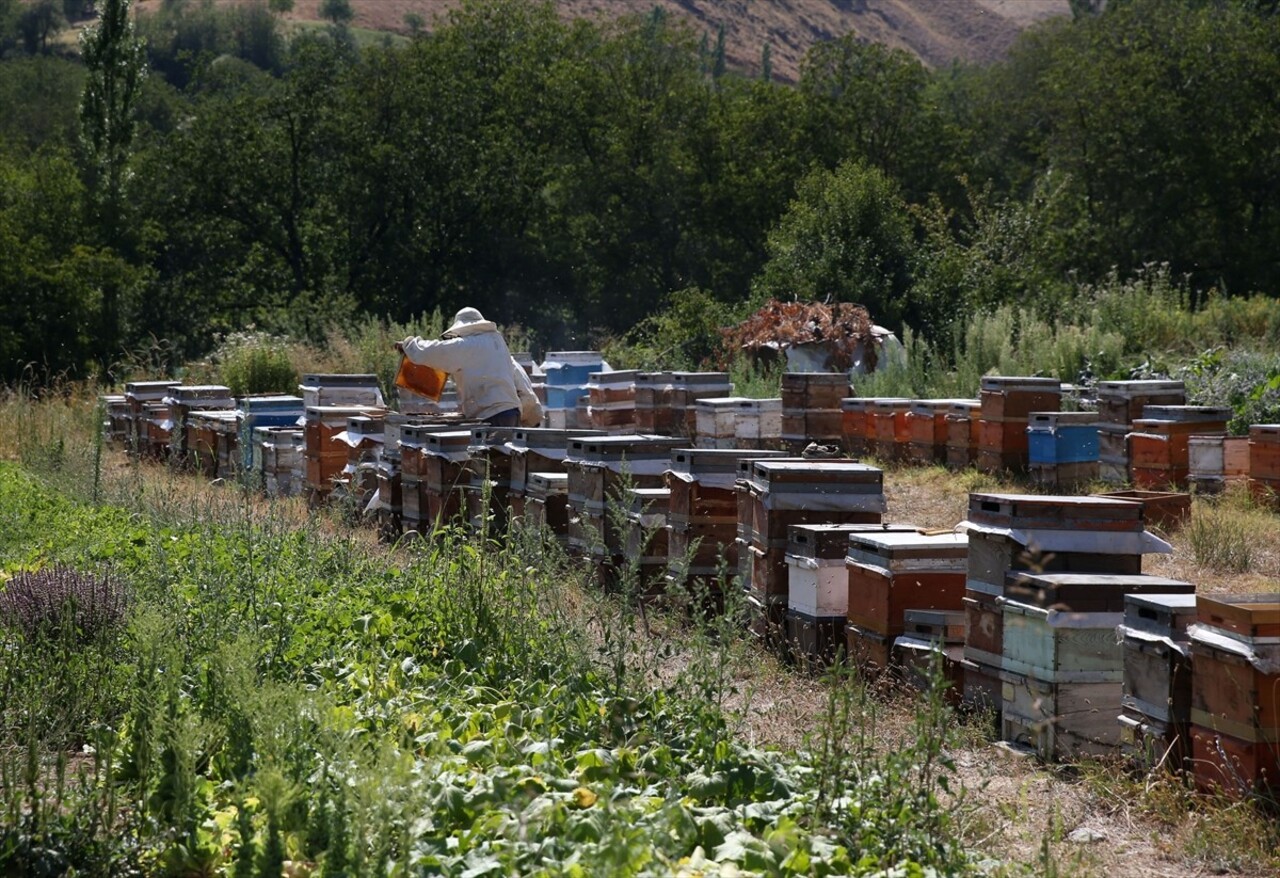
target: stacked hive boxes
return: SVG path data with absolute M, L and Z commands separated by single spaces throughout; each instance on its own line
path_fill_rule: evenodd
M 1019 495 L 974 493 L 970 495 L 968 518 L 959 528 L 970 536 L 964 607 L 966 612 L 965 671 L 965 701 L 996 711 L 997 729 L 1003 699 L 1000 678 L 1003 650 L 1003 599 L 1007 575 L 1012 571 L 1079 572 L 1114 574 L 1140 574 L 1143 553 L 1171 552 L 1169 544 L 1145 531 L 1141 504 L 1119 499 L 1092 497 Z
M 335 436 L 345 431 L 348 417 L 364 415 L 379 415 L 385 411 L 381 389 L 374 374 L 337 374 L 309 373 L 304 375 L 300 386 L 304 409 L 304 453 L 305 483 L 313 500 L 325 497 L 333 488 L 335 479 L 340 477 L 348 462 L 348 447 L 334 442 Z
M 779 451 L 674 449 L 663 477 L 670 492 L 668 524 L 669 531 L 668 544 L 669 550 L 668 581 L 673 584 L 688 585 L 690 578 L 698 580 L 698 587 L 713 594 L 719 589 L 723 565 L 731 576 L 739 573 L 741 547 L 737 542 L 738 505 L 735 487 L 741 467 L 757 459 L 776 459 L 782 456 Z
M 946 417 L 946 463 L 949 468 L 955 470 L 964 469 L 975 464 L 977 459 L 978 427 L 981 411 L 981 403 L 977 401 L 958 401 L 951 404 Z
M 364 510 L 378 489 L 378 464 L 381 460 L 385 438 L 385 411 L 379 411 L 369 414 L 357 415 L 347 418 L 346 430 L 334 437 L 335 443 L 340 443 L 346 447 L 347 461 L 341 475 L 335 479 L 335 485 L 340 485 L 349 497 L 355 501 L 359 510 Z
M 907 414 L 915 401 L 907 398 L 877 398 L 872 401 L 870 416 L 873 437 L 872 450 L 877 459 L 887 462 L 901 461 L 906 459 L 910 436 L 908 430 Z
M 1028 463 L 1028 445 L 1027 428 L 1031 413 L 1059 411 L 1061 402 L 1061 385 L 1056 379 L 1031 377 L 983 377 L 981 387 L 976 466 L 984 472 L 1025 471 Z
M 1164 764 L 1172 770 L 1179 770 L 1190 753 L 1191 663 L 1188 627 L 1195 620 L 1197 597 L 1191 593 L 1173 594 L 1131 594 L 1125 596 L 1124 621 L 1118 632 L 1123 643 L 1124 675 L 1120 720 L 1121 747 L 1145 765 Z
M 1130 481 L 1137 488 L 1166 489 L 1171 486 L 1185 486 L 1189 472 L 1189 439 L 1192 434 L 1209 435 L 1224 435 L 1232 412 L 1229 408 L 1195 406 L 1148 406 L 1143 407 L 1142 417 L 1134 420 L 1131 431 L 1127 436 L 1130 459 Z
M 622 542 L 622 586 L 633 597 L 647 598 L 664 592 L 669 562 L 669 541 L 668 514 L 671 492 L 669 488 L 632 488 L 627 490 L 624 499 L 626 506 L 626 524 Z
M 555 474 L 564 474 L 569 442 L 571 438 L 585 438 L 600 434 L 595 431 L 542 428 L 516 428 L 512 433 L 509 450 L 510 462 L 509 493 L 511 517 L 518 518 L 526 513 L 525 506 L 531 480 L 534 473 Z M 558 486 L 562 480 L 545 480 L 540 484 L 545 488 Z M 561 536 L 565 536 L 565 531 L 555 531 Z M 552 521 L 560 521 L 555 516 Z
M 127 447 L 131 425 L 131 404 L 124 394 L 103 394 L 98 397 L 99 409 L 103 418 L 101 426 L 106 440 L 119 447 Z
M 302 397 L 287 395 L 252 395 L 240 398 L 238 411 L 240 415 L 239 440 L 242 454 L 240 462 L 245 471 L 262 471 L 262 463 L 255 457 L 258 447 L 253 438 L 257 429 L 263 427 L 294 427 L 306 416 Z
M 639 373 L 633 369 L 607 372 L 594 372 L 589 375 L 587 396 L 589 424 L 583 425 L 609 433 L 633 433 L 636 428 L 636 380 Z
M 424 534 L 461 509 L 459 493 L 462 484 L 470 482 L 464 475 L 464 463 L 470 441 L 470 429 L 460 430 L 456 424 L 429 423 L 406 423 L 400 426 L 401 516 L 404 531 Z M 444 509 L 444 486 L 450 476 L 453 481 L 448 496 L 455 498 L 452 510 Z M 450 434 L 444 444 L 430 441 L 438 434 Z
M 180 385 L 171 389 L 166 400 L 170 407 L 172 422 L 168 454 L 171 461 L 180 465 L 201 467 L 207 472 L 216 470 L 216 450 L 214 446 L 212 425 L 203 419 L 193 424 L 190 417 L 193 412 L 226 411 L 234 409 L 235 403 L 229 388 L 221 385 Z
M 752 461 L 750 478 L 739 483 L 739 516 L 749 516 L 750 526 L 743 528 L 750 549 L 751 565 L 747 599 L 753 632 L 773 642 L 781 638 L 788 604 L 789 584 L 786 556 L 789 526 L 799 524 L 879 523 L 884 509 L 883 474 L 879 469 L 854 462 L 832 460 L 818 461 L 774 459 Z
M 1254 425 L 1249 428 L 1248 448 L 1249 456 L 1248 482 L 1252 493 L 1259 501 L 1275 506 L 1280 490 L 1280 425 Z
M 1002 613 L 1001 710 L 1003 739 L 1031 746 L 1046 761 L 1084 754 L 1104 755 L 1114 752 L 1121 742 L 1121 727 L 1117 720 L 1121 707 L 1125 655 L 1116 635 L 1127 594 L 1190 593 L 1194 588 L 1186 583 L 1151 576 L 1066 573 L 1042 574 L 1015 572 L 1008 575 L 1004 596 L 997 601 Z
M 863 397 L 854 397 L 841 399 L 842 427 L 842 437 L 846 451 L 855 458 L 871 454 L 874 438 L 873 423 L 871 419 L 871 410 L 875 398 Z
M 942 464 L 947 462 L 948 429 L 947 418 L 953 405 L 970 401 L 950 399 L 913 400 L 906 415 L 908 443 L 907 459 L 918 464 Z
M 1099 381 L 1097 388 L 1099 440 L 1099 476 L 1103 481 L 1118 484 L 1128 482 L 1130 455 L 1127 438 L 1134 420 L 1142 417 L 1144 407 L 1148 405 L 1181 405 L 1185 403 L 1185 388 L 1182 381 L 1159 380 Z
M 1096 480 L 1098 476 L 1099 449 L 1097 415 L 1091 412 L 1048 412 L 1031 414 L 1028 426 L 1028 449 L 1029 473 L 1033 483 L 1048 488 L 1068 488 Z
M 848 609 L 848 575 L 846 564 L 851 535 L 874 529 L 882 533 L 890 526 L 866 524 L 803 524 L 789 526 L 785 559 L 788 567 L 788 606 L 786 618 L 786 637 L 793 654 L 801 661 L 818 664 L 829 663 L 845 651 L 845 628 Z
M 551 534 L 563 545 L 567 544 L 570 514 L 568 503 L 568 474 L 559 472 L 531 472 L 526 478 L 524 485 L 524 519 L 528 528 L 545 530 Z
M 591 374 L 603 372 L 603 357 L 598 351 L 557 351 L 548 353 L 542 368 L 545 378 L 545 401 L 544 426 L 553 429 L 588 427 L 587 423 L 580 423 L 577 414 L 579 402 L 585 403 L 588 393 L 588 384 Z
M 636 431 L 641 434 L 672 435 L 674 431 L 673 411 L 671 407 L 673 372 L 638 372 L 635 379 L 635 417 Z
M 739 397 L 702 398 L 696 402 L 696 444 L 698 448 L 717 449 L 741 449 L 776 448 L 781 442 L 782 399 L 754 399 Z
M 166 401 L 172 389 L 181 385 L 178 381 L 142 381 L 126 383 L 124 396 L 129 407 L 130 417 L 128 445 L 130 452 L 141 457 L 160 458 L 167 454 L 171 428 L 171 407 Z
M 1191 716 L 1192 760 L 1197 785 L 1203 789 L 1218 789 L 1234 795 L 1262 792 L 1272 794 L 1280 790 L 1280 594 L 1199 596 L 1196 623 L 1189 628 L 1193 659 Z
M 1248 437 L 1231 437 L 1220 435 L 1193 435 L 1188 438 L 1188 486 L 1198 494 L 1221 494 L 1229 484 L 1246 481 L 1249 475 L 1250 458 Z
M 781 387 L 782 410 L 781 439 L 784 446 L 798 451 L 810 442 L 840 445 L 843 439 L 843 422 L 842 399 L 848 397 L 850 389 L 848 374 L 842 373 L 788 373 L 783 373 Z
M 959 706 L 963 693 L 963 649 L 965 637 L 965 615 L 963 610 L 929 610 L 909 609 L 904 612 L 903 634 L 895 639 L 890 657 L 891 665 L 899 670 L 905 683 L 921 690 L 927 690 L 940 680 L 946 687 L 945 698 L 952 706 Z
M 258 462 L 264 492 L 270 497 L 287 497 L 302 493 L 303 483 L 305 438 L 303 429 L 294 427 L 259 427 L 254 430 L 255 457 Z
M 610 579 L 610 569 L 617 569 L 625 554 L 625 534 L 620 526 L 619 516 L 624 516 L 628 502 L 625 491 L 631 488 L 661 488 L 672 450 L 680 443 L 679 439 L 630 435 L 573 438 L 568 441 L 569 455 L 564 461 L 568 477 L 568 500 L 570 511 L 568 539 L 570 551 L 591 559 L 604 581 Z
M 699 400 L 732 396 L 733 386 L 726 372 L 673 372 L 671 377 L 670 402 L 670 430 L 654 432 L 693 439 L 697 434 L 697 404 Z
M 514 437 L 515 428 L 501 428 L 489 426 L 471 427 L 472 438 L 468 450 L 468 483 L 464 490 L 466 514 L 473 532 L 495 534 L 503 532 L 507 528 L 510 499 L 512 462 L 510 444 Z
M 954 533 L 930 534 L 912 531 L 902 532 L 852 534 L 849 538 L 846 565 L 847 608 L 846 647 L 849 660 L 858 667 L 871 672 L 888 670 L 894 640 L 905 634 L 906 610 L 961 611 L 965 590 L 968 549 L 966 536 Z

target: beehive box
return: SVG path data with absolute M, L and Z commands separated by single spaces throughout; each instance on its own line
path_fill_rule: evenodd
M 639 373 L 635 370 L 618 370 L 616 371 L 590 373 L 587 386 L 588 417 L 591 428 L 611 432 L 633 432 L 636 424 L 636 380 Z
M 727 372 L 672 372 L 670 407 L 672 414 L 672 434 L 691 438 L 696 435 L 696 402 L 701 399 L 733 396 L 733 387 Z
M 1183 381 L 1165 380 L 1134 380 L 1130 381 L 1102 381 L 1096 385 L 1099 423 L 1126 427 L 1132 424 L 1133 420 L 1142 417 L 1143 409 L 1149 405 L 1182 405 L 1185 401 L 1185 387 Z
M 625 532 L 622 537 L 622 563 L 633 570 L 636 580 L 633 584 L 634 597 L 649 597 L 662 592 L 665 582 L 669 553 L 669 532 L 667 518 L 670 490 L 665 488 L 638 488 L 627 491 L 625 499 L 627 504 Z
M 846 451 L 855 458 L 868 453 L 874 440 L 874 433 L 869 414 L 874 398 L 855 397 L 841 399 L 842 427 L 842 436 Z
M 738 431 L 737 427 L 742 404 L 751 402 L 747 397 L 713 397 L 697 400 L 695 404 L 695 443 L 698 448 L 713 449 L 733 449 L 737 447 Z
M 636 431 L 640 433 L 663 435 L 671 435 L 674 427 L 672 403 L 673 382 L 673 372 L 638 372 L 635 379 L 635 409 Z
M 758 459 L 781 459 L 783 452 L 764 450 L 711 449 L 673 449 L 664 477 L 666 486 L 671 489 L 671 514 L 676 522 L 687 522 L 695 519 L 733 524 L 738 520 L 738 504 L 736 483 L 742 473 L 749 474 L 751 462 Z
M 126 383 L 124 396 L 129 409 L 128 437 L 127 441 L 130 452 L 136 455 L 148 457 L 158 457 L 167 452 L 169 428 L 165 429 L 164 441 L 158 446 L 151 441 L 155 433 L 148 427 L 151 421 L 168 421 L 171 416 L 168 405 L 164 400 L 168 398 L 171 390 L 181 384 L 176 381 L 139 381 Z M 157 406 L 165 410 L 157 417 Z
M 1142 504 L 1114 497 L 1090 496 L 1009 494 L 974 492 L 969 495 L 968 521 L 976 525 L 1033 530 L 1061 530 L 1085 532 L 1141 532 L 1144 528 Z
M 887 642 L 904 633 L 905 610 L 961 610 L 964 595 L 968 548 L 966 536 L 955 534 L 897 533 L 856 533 L 849 536 L 846 560 L 847 616 L 850 623 L 885 638 Z
M 1032 748 L 1045 761 L 1067 761 L 1083 756 L 1104 756 L 1114 754 L 1121 744 L 1120 724 L 1116 721 L 1120 711 L 1120 682 L 1058 682 L 1002 671 L 1000 675 L 1001 689 L 1001 726 L 1003 739 Z
M 974 464 L 976 459 L 978 432 L 977 424 L 980 416 L 980 403 L 976 401 L 960 401 L 952 404 L 946 416 L 947 433 L 946 444 L 946 463 L 949 469 L 958 470 L 966 468 Z
M 1003 597 L 1023 604 L 1045 609 L 1056 608 L 1085 613 L 1110 613 L 1125 612 L 1127 596 L 1143 596 L 1153 594 L 1178 595 L 1194 595 L 1194 585 L 1183 581 L 1153 575 L 1122 575 L 1102 573 L 1039 573 L 1024 571 L 1012 571 L 1007 574 Z
M 1249 489 L 1258 500 L 1272 506 L 1277 505 L 1277 497 L 1280 497 L 1280 425 L 1270 424 L 1250 425 L 1248 442 L 1249 454 Z
M 1115 703 L 1118 710 L 1123 676 L 1123 651 L 1116 637 L 1116 630 L 1123 620 L 1122 612 L 1082 612 L 1027 605 L 1006 597 L 998 599 L 1003 615 L 1003 635 L 1002 670 L 1048 682 L 1069 683 L 1115 683 Z
M 789 609 L 813 618 L 839 616 L 843 620 L 848 610 L 848 576 L 845 563 L 851 535 L 866 533 L 872 527 L 879 529 L 880 525 L 850 524 L 820 524 L 816 525 L 794 525 L 788 528 L 787 547 L 784 559 L 788 565 L 789 597 Z
M 1171 532 L 1180 526 L 1189 517 L 1191 508 L 1191 496 L 1182 492 L 1133 489 L 1106 492 L 1093 495 L 1098 497 L 1128 501 L 1140 504 L 1143 510 L 1143 519 L 1148 526 L 1157 527 L 1166 532 Z
M 832 664 L 843 654 L 846 647 L 845 620 L 843 616 L 816 617 L 790 608 L 786 615 L 786 639 L 791 659 L 802 666 L 818 668 Z
M 603 515 L 606 502 L 620 496 L 624 488 L 647 487 L 665 487 L 664 478 L 671 452 L 681 444 L 681 439 L 633 435 L 618 436 L 577 436 L 569 438 L 566 471 L 570 473 L 570 503 L 581 502 L 595 514 Z
M 1118 426 L 1100 423 L 1098 431 L 1099 447 L 1099 479 L 1110 484 L 1123 484 L 1129 481 L 1129 464 L 1130 458 L 1128 440 L 1130 425 Z
M 1194 434 L 1188 437 L 1188 484 L 1195 492 L 1203 494 L 1217 494 L 1222 492 L 1228 484 L 1246 481 L 1249 475 L 1250 458 L 1249 439 L 1245 437 L 1230 437 L 1222 435 Z
M 1221 788 L 1231 794 L 1244 794 L 1260 789 L 1280 789 L 1280 632 L 1280 594 L 1201 596 L 1196 614 L 1201 621 L 1189 628 L 1192 654 L 1192 691 L 1191 712 L 1193 765 L 1197 783 L 1203 789 Z
M 188 419 L 191 413 L 234 409 L 235 404 L 229 388 L 221 385 L 181 385 L 171 388 L 165 401 L 169 404 L 172 423 L 168 452 L 172 461 L 185 465 L 192 464 L 195 460 L 188 453 L 196 451 L 187 441 L 196 437 L 188 428 Z M 209 447 L 202 450 L 208 455 L 214 455 L 211 436 L 205 436 L 202 430 L 197 430 L 201 442 L 207 439 Z
M 955 706 L 961 702 L 964 689 L 963 646 L 965 634 L 965 614 L 959 611 L 927 610 L 908 609 L 904 614 L 904 633 L 895 639 L 891 655 L 891 665 L 899 670 L 905 683 L 924 692 L 940 682 L 946 686 L 944 696 L 947 702 Z
M 1059 410 L 1061 402 L 1061 385 L 1056 379 L 1024 377 L 987 377 L 982 379 L 976 462 L 979 469 L 989 472 L 1004 470 L 1024 471 L 1028 463 L 1028 447 L 1026 429 L 1031 412 L 1046 412 Z
M 271 394 L 246 396 L 239 399 L 238 409 L 241 414 L 238 439 L 242 454 L 241 463 L 246 471 L 261 470 L 260 462 L 255 458 L 256 446 L 253 440 L 254 432 L 258 427 L 292 427 L 305 417 L 305 410 L 301 397 L 288 395 Z
M 752 461 L 751 483 L 753 528 L 756 539 L 762 544 L 786 538 L 788 525 L 797 524 L 850 523 L 878 523 L 885 508 L 883 489 L 883 474 L 879 469 L 855 462 L 832 460 L 800 461 L 784 459 L 766 459 Z
M 306 373 L 298 387 L 302 397 L 304 408 L 317 407 L 382 407 L 384 402 L 377 376 L 373 374 Z
M 1064 464 L 1096 462 L 1099 454 L 1097 416 L 1090 412 L 1037 412 L 1031 414 L 1028 421 L 1028 457 L 1031 464 Z
M 906 459 L 910 438 L 907 416 L 908 412 L 915 401 L 907 398 L 876 398 L 871 405 L 871 419 L 874 436 L 873 451 L 877 458 L 886 461 L 901 461 Z
M 1196 599 L 1194 593 L 1126 595 L 1123 625 L 1119 628 L 1124 658 L 1124 673 L 1120 719 L 1122 747 L 1148 765 L 1163 763 L 1177 771 L 1190 753 L 1191 660 L 1187 627 L 1195 617 Z
M 513 429 L 509 452 L 511 466 L 510 475 L 511 490 L 515 494 L 524 493 L 529 474 L 533 472 L 554 473 L 566 473 L 564 463 L 570 452 L 570 440 L 602 435 L 599 431 L 517 427 Z
M 567 474 L 555 472 L 531 472 L 526 475 L 525 496 L 525 519 L 527 526 L 537 529 L 546 528 L 564 544 L 567 540 L 569 521 Z
M 782 402 L 781 439 L 784 446 L 798 449 L 811 441 L 839 444 L 843 438 L 843 421 L 842 400 L 850 395 L 849 377 L 843 373 L 789 373 L 783 373 L 781 393 Z
M 947 457 L 948 433 L 947 417 L 955 404 L 969 402 L 964 400 L 946 399 L 913 400 L 906 414 L 906 425 L 908 440 L 907 459 L 918 464 L 946 463 Z
M 873 676 L 887 672 L 891 665 L 892 650 L 895 639 L 850 622 L 845 625 L 845 657 L 848 664 L 866 676 Z

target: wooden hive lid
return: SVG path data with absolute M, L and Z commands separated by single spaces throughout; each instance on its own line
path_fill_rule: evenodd
M 567 493 L 569 475 L 564 473 L 534 472 L 528 474 L 527 479 L 529 493 L 558 494 Z
M 645 372 L 641 371 L 636 374 L 635 381 L 637 385 L 644 385 L 665 386 L 670 385 L 673 379 L 674 373 L 670 371 L 657 371 Z
M 973 418 L 981 409 L 981 402 L 978 400 L 969 399 L 953 401 L 949 409 L 952 414 L 962 414 Z
M 819 559 L 844 559 L 847 555 L 850 538 L 854 534 L 900 532 L 919 533 L 919 527 L 909 524 L 799 524 L 787 526 L 787 552 L 796 556 Z
M 1140 531 L 1144 529 L 1143 505 L 1132 500 L 1092 496 L 1026 495 L 975 492 L 970 494 L 968 520 L 979 525 L 1033 529 Z
M 669 510 L 671 490 L 667 488 L 629 488 L 626 495 L 628 511 L 633 515 L 659 515 L 665 517 Z
M 1197 604 L 1197 619 L 1201 624 L 1222 630 L 1243 638 L 1272 638 L 1280 636 L 1280 593 L 1256 594 L 1201 594 Z
M 927 533 L 917 530 L 879 532 L 869 531 L 849 533 L 847 544 L 847 554 L 850 559 L 857 560 L 863 557 L 889 559 L 934 559 L 961 562 L 961 568 L 968 555 L 968 537 L 964 534 L 950 532 L 938 533 Z
M 752 401 L 748 398 L 744 397 L 727 396 L 725 397 L 705 397 L 695 401 L 695 407 L 700 410 L 716 411 L 717 410 L 737 410 L 742 404 Z
M 1034 412 L 1029 414 L 1029 427 L 1039 429 L 1053 429 L 1060 426 L 1095 426 L 1098 422 L 1098 413 L 1094 412 Z
M 674 387 L 685 389 L 693 389 L 704 387 L 730 386 L 729 376 L 727 372 L 687 372 L 677 371 L 671 373 L 671 382 Z
M 1023 392 L 1027 391 L 1042 392 L 1061 392 L 1061 382 L 1055 378 L 1028 376 L 988 376 L 981 379 L 981 390 L 989 392 Z
M 1154 379 L 1143 379 L 1141 380 L 1106 381 L 1097 382 L 1095 389 L 1099 398 L 1109 398 L 1122 399 L 1145 395 L 1181 393 L 1185 393 L 1185 383 L 1180 380 Z
M 1249 439 L 1269 443 L 1280 441 L 1280 424 L 1256 424 L 1249 426 Z
M 879 491 L 883 484 L 883 473 L 880 469 L 861 463 L 845 460 L 809 460 L 789 458 L 758 460 L 752 462 L 752 478 L 768 488 L 775 486 L 781 488 L 789 484 L 813 484 L 846 487 L 853 485 L 873 486 Z
M 1038 573 L 1019 571 L 1012 571 L 1007 574 L 1005 582 L 1005 597 L 1029 606 L 1044 608 L 1057 606 L 1080 612 L 1123 612 L 1125 605 L 1125 596 L 1131 594 L 1194 594 L 1194 584 L 1158 576 L 1084 573 Z
M 1196 423 L 1197 422 L 1216 422 L 1230 420 L 1234 414 L 1231 408 L 1225 407 L 1182 405 L 1144 405 L 1141 420 L 1152 420 Z
M 613 370 L 609 371 L 593 372 L 588 374 L 588 387 L 596 387 L 622 385 L 635 385 L 639 370 Z
M 911 401 L 910 410 L 917 413 L 934 415 L 951 411 L 954 404 L 959 403 L 969 403 L 974 401 L 955 399 L 919 399 Z M 973 403 L 979 406 L 980 403 Z
M 866 397 L 848 397 L 840 399 L 841 411 L 854 412 L 865 412 L 871 409 L 876 398 Z
M 917 401 L 911 398 L 907 398 L 883 397 L 884 398 L 873 398 L 869 409 L 876 413 L 886 413 L 905 412 Z
M 783 387 L 790 387 L 796 389 L 813 386 L 849 386 L 849 376 L 842 372 L 784 372 L 781 377 Z

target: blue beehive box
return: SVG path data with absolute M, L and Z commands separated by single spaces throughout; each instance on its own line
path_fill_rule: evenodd
M 242 414 L 239 430 L 239 443 L 242 453 L 242 464 L 246 471 L 253 469 L 253 432 L 256 427 L 280 427 L 295 426 L 305 413 L 302 397 L 288 395 L 243 396 L 239 402 L 239 408 Z
M 572 409 L 577 406 L 578 400 L 587 396 L 589 389 L 585 386 L 555 386 L 548 384 L 546 388 L 547 395 L 546 408 L 551 409 Z
M 1090 462 L 1099 460 L 1099 439 L 1096 412 L 1046 412 L 1030 414 L 1028 425 L 1028 459 L 1031 464 L 1054 464 Z
M 557 351 L 548 353 L 542 368 L 548 390 L 553 387 L 562 387 L 567 388 L 587 385 L 591 373 L 603 371 L 603 358 L 601 352 L 591 351 Z M 571 402 L 568 406 L 551 406 L 554 407 L 573 407 Z

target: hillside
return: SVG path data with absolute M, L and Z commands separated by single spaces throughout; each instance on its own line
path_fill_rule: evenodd
M 814 43 L 853 32 L 869 40 L 912 52 L 932 68 L 958 61 L 984 63 L 999 59 L 1022 30 L 1049 17 L 1069 14 L 1068 0 L 766 0 L 555 0 L 562 16 L 604 18 L 649 13 L 656 5 L 713 36 L 724 25 L 728 60 L 732 68 L 753 74 L 759 71 L 763 45 L 770 44 L 775 78 L 794 81 L 805 53 Z M 354 26 L 408 33 L 405 16 L 416 12 L 429 24 L 458 5 L 458 0 L 351 0 L 355 15 Z M 318 18 L 321 0 L 297 0 L 291 18 L 310 21 Z M 143 8 L 160 0 L 143 0 Z

